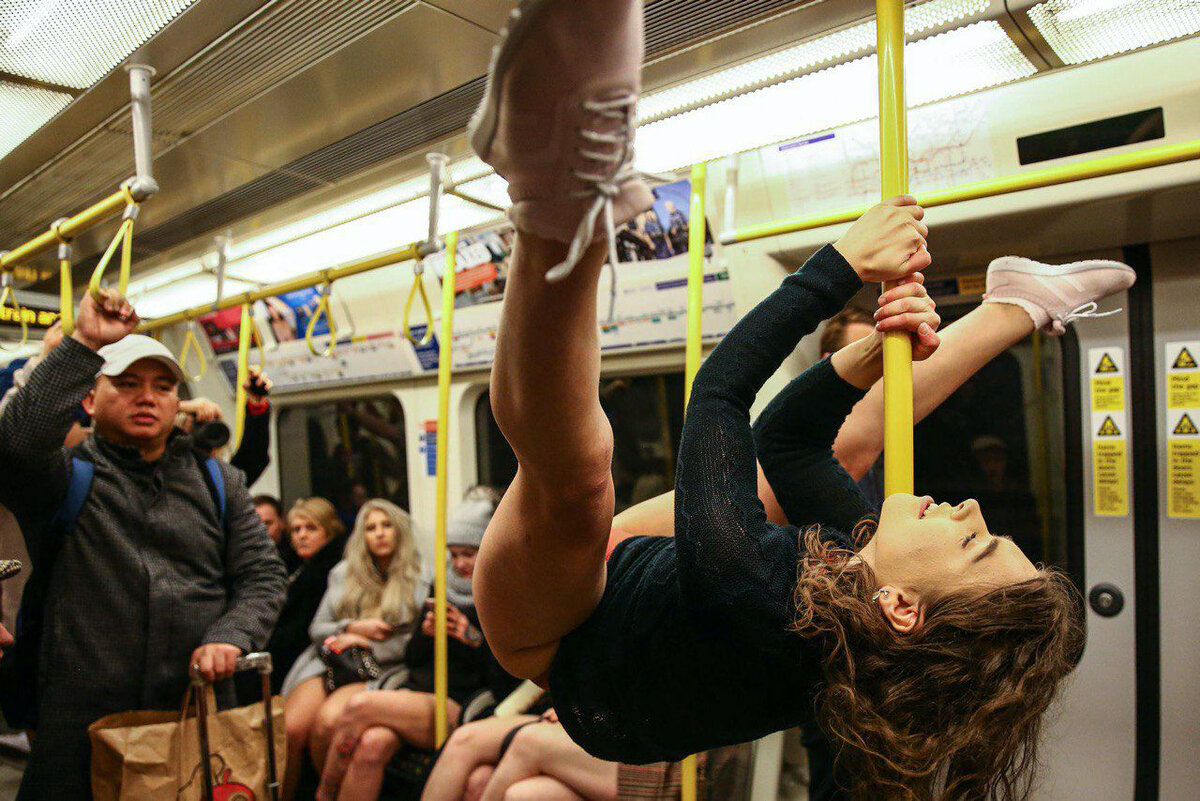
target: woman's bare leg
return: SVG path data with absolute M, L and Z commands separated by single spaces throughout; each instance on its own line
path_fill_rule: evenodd
M 618 764 L 598 759 L 588 754 L 570 739 L 561 725 L 547 723 L 526 727 L 517 735 L 489 782 L 482 801 L 506 801 L 510 788 L 528 779 L 538 776 L 548 776 L 565 785 L 578 795 L 591 801 L 608 801 L 617 797 Z
M 494 765 L 499 756 L 499 750 L 505 737 L 515 728 L 530 721 L 537 720 L 536 716 L 517 716 L 505 718 L 487 718 L 460 727 L 448 739 L 426 783 L 422 796 L 422 801 L 458 801 L 466 795 L 467 784 L 474 771 L 481 765 Z
M 434 711 L 435 698 L 432 694 L 400 690 L 363 692 L 353 696 L 346 705 L 327 750 L 318 799 L 329 801 L 339 797 L 340 790 L 351 765 L 361 737 L 372 728 L 383 727 L 392 731 L 404 742 L 419 748 L 429 749 L 434 747 Z M 458 719 L 460 708 L 455 702 L 449 701 L 448 717 L 452 721 Z
M 487 784 L 494 773 L 495 767 L 491 765 L 481 765 L 474 770 L 469 776 L 463 797 L 463 801 L 481 801 L 484 792 Z
M 313 677 L 302 682 L 292 690 L 285 699 L 285 724 L 287 744 L 287 760 L 282 791 L 283 801 L 289 801 L 294 796 L 297 783 L 303 767 L 303 759 L 318 712 L 327 697 L 321 677 Z
M 338 801 L 374 801 L 378 798 L 383 780 L 385 768 L 402 743 L 400 737 L 390 729 L 383 727 L 373 727 L 364 732 L 357 743 L 337 796 Z
M 929 359 L 913 364 L 914 422 L 920 422 L 991 360 L 1032 333 L 1034 326 L 1030 315 L 1015 305 L 985 302 L 940 332 L 941 345 Z M 834 455 L 856 481 L 861 479 L 878 460 L 883 448 L 883 390 L 881 381 L 855 406 L 843 425 L 834 444 Z
M 592 801 L 574 792 L 566 785 L 551 777 L 543 775 L 524 780 L 510 787 L 504 797 L 504 801 Z
M 345 709 L 351 698 L 367 690 L 366 683 L 356 682 L 338 688 L 326 699 L 319 709 L 309 737 L 309 750 L 318 774 L 324 770 L 326 755 L 331 741 Z
M 545 272 L 564 258 L 568 246 L 519 232 L 504 302 L 491 381 L 491 406 L 499 426 L 518 457 L 519 468 L 484 537 L 474 578 L 478 610 L 491 647 L 504 669 L 522 678 L 537 679 L 547 671 L 560 639 L 585 620 L 600 600 L 605 581 L 605 552 L 614 510 L 614 489 L 611 476 L 613 434 L 598 397 L 600 361 L 596 286 L 606 255 L 605 244 L 593 245 L 569 276 L 556 284 L 545 281 Z

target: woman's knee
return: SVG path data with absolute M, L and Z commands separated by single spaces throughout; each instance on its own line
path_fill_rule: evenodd
M 381 766 L 386 765 L 397 751 L 401 743 L 400 737 L 389 728 L 378 726 L 366 730 L 361 736 L 357 745 L 354 750 L 353 759 L 355 763 L 373 766 Z
M 475 768 L 468 777 L 465 790 L 464 801 L 476 801 L 481 798 L 491 778 L 495 771 L 495 767 L 491 765 L 482 765 Z

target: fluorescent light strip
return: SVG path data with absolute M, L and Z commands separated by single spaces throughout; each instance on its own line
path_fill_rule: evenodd
M 652 121 L 742 92 L 748 89 L 799 75 L 819 66 L 859 53 L 866 53 L 875 49 L 876 37 L 875 21 L 871 20 L 713 73 L 643 97 L 638 106 L 638 122 Z M 905 17 L 906 34 L 910 37 L 986 11 L 988 0 L 931 0 L 907 10 Z
M 1042 36 L 1066 64 L 1079 64 L 1200 33 L 1200 2 L 1196 0 L 1047 0 L 1032 7 L 1027 14 Z
M 665 172 L 875 117 L 878 112 L 876 58 L 872 55 L 643 126 L 638 133 L 638 169 L 649 172 Z M 907 48 L 906 59 L 910 106 L 917 106 L 1016 80 L 1036 73 L 1036 69 L 994 21 L 983 21 L 913 43 Z

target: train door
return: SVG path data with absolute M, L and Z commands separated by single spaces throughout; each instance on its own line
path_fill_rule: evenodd
M 1158 537 L 1146 543 L 1159 551 L 1147 581 L 1157 580 L 1160 661 L 1159 668 L 1160 749 L 1159 796 L 1164 801 L 1180 801 L 1200 797 L 1200 636 L 1200 618 L 1193 600 L 1197 597 L 1196 578 L 1200 571 L 1200 410 L 1200 321 L 1196 313 L 1200 284 L 1195 267 L 1200 256 L 1200 238 L 1159 243 L 1149 249 L 1146 267 L 1152 279 L 1151 307 L 1141 317 L 1145 337 L 1153 347 L 1154 379 L 1139 390 L 1145 396 L 1152 390 L 1157 417 L 1154 434 L 1158 446 L 1155 468 L 1158 507 L 1147 511 L 1147 524 L 1158 523 Z
M 1118 399 L 1092 397 L 1119 382 L 1128 388 L 1128 326 L 1124 315 L 1083 322 L 1058 339 L 1036 333 L 990 362 L 915 429 L 916 486 L 940 500 L 956 502 L 972 496 L 980 501 L 991 530 L 1011 536 L 1031 560 L 1064 569 L 1085 594 L 1100 587 L 1087 614 L 1088 639 L 1082 660 L 1046 724 L 1042 742 L 1040 782 L 1033 797 L 1055 801 L 1132 798 L 1135 766 L 1135 655 L 1133 597 L 1132 446 L 1128 408 L 1101 415 L 1091 413 L 1096 404 L 1128 404 L 1128 390 Z M 968 311 L 970 306 L 942 306 L 945 323 Z M 1122 297 L 1106 302 L 1105 309 L 1126 305 Z M 1095 390 L 1091 380 L 1098 366 L 1104 370 Z M 1095 464 L 1097 442 L 1102 463 Z

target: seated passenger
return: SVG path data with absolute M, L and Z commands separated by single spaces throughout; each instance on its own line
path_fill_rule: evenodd
M 282 686 L 286 701 L 287 728 L 292 774 L 297 774 L 304 748 L 308 747 L 319 770 L 322 765 L 330 734 L 348 700 L 364 690 L 388 687 L 390 682 L 402 683 L 406 677 L 401 659 L 418 621 L 430 583 L 422 577 L 421 563 L 408 514 L 387 500 L 369 499 L 360 509 L 342 561 L 329 574 L 328 587 L 308 630 L 311 643 L 290 669 Z M 339 654 L 352 647 L 368 649 L 381 671 L 377 677 L 332 687 L 322 655 L 323 647 Z
M 425 750 L 435 747 L 434 644 L 433 597 L 426 601 L 426 611 L 420 632 L 410 639 L 404 659 L 410 674 L 399 690 L 360 694 L 351 699 L 334 728 L 323 772 L 321 798 L 375 799 L 381 787 L 385 765 L 403 744 Z M 491 690 L 497 698 L 506 696 L 518 683 L 497 665 L 479 627 L 472 590 L 475 559 L 484 532 L 494 512 L 496 503 L 473 492 L 474 499 L 462 502 L 447 525 L 447 608 L 449 721 L 451 727 L 456 726 L 462 707 L 481 690 Z

